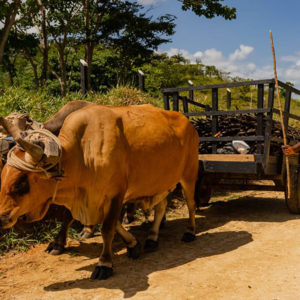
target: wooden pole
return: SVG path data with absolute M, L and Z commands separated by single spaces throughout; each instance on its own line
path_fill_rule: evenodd
M 272 47 L 273 59 L 274 73 L 276 88 L 278 104 L 280 112 L 280 119 L 283 135 L 284 146 L 285 145 L 287 145 L 287 139 L 284 120 L 282 109 L 282 106 L 280 97 L 278 81 L 277 77 L 276 64 L 276 59 L 274 46 L 273 41 L 272 31 L 270 29 L 271 49 Z M 291 187 L 290 176 L 289 159 L 287 155 L 285 155 L 286 168 L 287 176 L 287 182 L 288 194 L 288 198 L 290 198 L 291 194 Z
M 139 90 L 144 91 L 145 89 L 145 76 L 143 72 L 141 71 L 143 70 L 138 70 L 139 84 Z
M 189 92 L 189 99 L 193 101 L 194 101 L 194 92 L 195 91 L 191 90 Z M 190 85 L 191 87 L 194 86 L 193 82 L 190 80 L 188 80 L 189 87 Z
M 87 93 L 88 81 L 88 64 L 82 59 L 80 59 L 81 78 L 81 92 L 85 97 Z
M 227 109 L 230 110 L 231 106 L 231 91 L 228 87 L 227 89 Z

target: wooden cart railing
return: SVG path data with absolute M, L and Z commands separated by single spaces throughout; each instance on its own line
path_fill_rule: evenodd
M 271 133 L 272 127 L 273 114 L 280 114 L 279 110 L 274 107 L 274 99 L 275 83 L 274 79 L 264 79 L 266 80 L 245 81 L 211 85 L 195 86 L 191 86 L 176 88 L 166 88 L 162 90 L 163 94 L 164 104 L 165 109 L 170 110 L 171 108 L 170 101 L 173 104 L 172 109 L 179 112 L 180 102 L 182 102 L 183 112 L 187 117 L 205 116 L 212 118 L 212 133 L 211 137 L 199 137 L 199 142 L 212 142 L 214 145 L 212 151 L 213 154 L 217 153 L 217 142 L 226 142 L 234 140 L 252 141 L 263 142 L 265 146 L 263 148 L 259 143 L 257 151 L 257 159 L 261 161 L 265 166 L 267 164 L 271 141 L 283 142 L 276 137 L 272 137 Z M 244 86 L 249 86 L 251 85 L 257 85 L 257 108 L 253 109 L 235 110 L 219 110 L 218 90 L 222 88 L 228 88 Z M 238 114 L 255 114 L 257 117 L 257 121 L 256 136 L 236 136 L 214 137 L 218 132 L 218 116 L 231 115 L 235 115 Z M 290 118 L 300 121 L 300 116 L 295 115 L 290 113 L 291 97 L 293 93 L 300 95 L 300 90 L 297 89 L 279 81 L 279 86 L 285 90 L 284 121 L 287 129 Z M 194 94 L 190 91 L 209 90 L 211 90 L 212 100 L 212 105 L 210 106 L 199 103 L 185 96 L 179 95 L 184 92 L 189 92 L 189 96 Z M 189 105 L 193 105 L 205 109 L 201 112 L 189 112 Z M 265 85 L 268 85 L 268 97 L 266 105 L 264 105 L 264 91 Z M 266 123 L 264 128 L 263 124 L 263 117 L 266 113 Z
M 208 142 L 213 144 L 211 154 L 199 154 L 199 161 L 202 174 L 199 173 L 199 177 L 196 189 L 203 203 L 208 203 L 212 189 L 247 190 L 251 189 L 256 190 L 273 190 L 285 191 L 285 165 L 281 155 L 270 155 L 271 142 L 283 143 L 282 139 L 272 135 L 273 118 L 273 114 L 280 114 L 279 110 L 274 105 L 275 79 L 260 80 L 226 83 L 222 84 L 195 86 L 191 86 L 176 88 L 166 88 L 162 90 L 165 109 L 178 111 L 181 106 L 184 114 L 188 117 L 203 117 L 210 118 L 212 126 L 211 131 L 211 136 L 199 136 L 199 142 L 202 143 Z M 257 107 L 253 109 L 229 110 L 219 110 L 219 89 L 257 85 Z M 255 114 L 257 123 L 255 136 L 216 136 L 219 131 L 218 126 L 218 118 L 221 116 L 236 115 L 238 114 Z M 256 153 L 249 155 L 239 155 L 217 154 L 217 147 L 219 142 L 229 142 L 235 140 L 241 140 L 251 142 L 257 142 Z M 294 196 L 286 202 L 291 212 L 300 213 L 300 161 L 299 156 L 289 160 L 292 165 L 292 180 L 294 184 Z M 289 120 L 292 119 L 300 121 L 300 116 L 290 113 L 292 94 L 300 95 L 300 90 L 279 81 L 279 86 L 284 90 L 285 96 L 285 101 L 283 109 L 285 128 L 288 129 Z M 195 102 L 194 91 L 211 90 L 211 105 Z M 265 179 L 274 181 L 276 185 L 248 185 L 247 181 L 256 180 L 260 180 Z M 198 106 L 202 111 L 190 112 L 188 108 L 192 106 Z M 266 103 L 264 103 L 265 88 L 268 88 Z M 230 105 L 230 100 L 227 93 L 227 109 Z M 239 180 L 247 184 L 236 184 Z M 288 140 L 291 144 L 295 142 L 294 140 Z

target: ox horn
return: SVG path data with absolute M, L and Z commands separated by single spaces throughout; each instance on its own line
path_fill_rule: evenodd
M 34 161 L 40 161 L 43 155 L 43 149 L 37 145 L 29 142 L 21 138 L 20 134 L 20 130 L 14 125 L 2 117 L 0 117 L 0 125 L 2 125 L 7 132 L 13 137 L 17 144 L 19 144 L 25 151 L 31 155 Z

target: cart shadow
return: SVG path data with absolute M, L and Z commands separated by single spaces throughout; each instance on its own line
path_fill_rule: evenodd
M 284 199 L 259 197 L 247 196 L 225 202 L 221 201 L 211 203 L 208 207 L 198 210 L 197 214 L 205 217 L 206 222 L 204 222 L 207 228 L 201 228 L 205 230 L 212 228 L 212 223 L 220 223 L 219 227 L 231 221 L 263 222 L 285 222 L 291 220 L 300 219 L 300 215 L 290 213 L 287 208 Z
M 122 290 L 125 298 L 133 297 L 137 292 L 148 290 L 149 285 L 148 280 L 150 274 L 155 272 L 179 267 L 197 259 L 225 253 L 236 249 L 253 241 L 252 236 L 248 231 L 228 231 L 213 233 L 205 233 L 197 236 L 196 240 L 191 243 L 179 242 L 186 224 L 186 218 L 168 221 L 165 228 L 161 230 L 159 250 L 155 252 L 142 254 L 140 258 L 136 260 L 132 260 L 127 257 L 125 253 L 114 256 L 114 270 L 115 274 L 107 280 L 103 281 L 92 280 L 88 278 L 59 282 L 43 287 L 47 291 L 57 291 L 73 289 L 94 289 L 101 288 Z M 99 244 L 93 243 L 88 244 L 83 242 L 77 249 L 79 256 L 94 258 L 98 257 L 100 250 Z M 130 229 L 138 239 L 142 240 L 146 235 L 144 230 L 139 226 L 134 226 Z M 87 271 L 92 272 L 95 267 L 95 263 L 84 266 L 76 271 Z M 125 248 L 118 240 L 113 245 L 114 251 Z

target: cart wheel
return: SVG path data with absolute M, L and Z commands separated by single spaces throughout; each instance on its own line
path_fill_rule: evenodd
M 212 191 L 211 187 L 206 185 L 205 182 L 204 178 L 199 177 L 196 183 L 195 195 L 195 199 L 197 206 L 198 207 L 207 206 L 211 197 Z
M 287 206 L 290 212 L 293 213 L 299 214 L 300 212 L 300 173 L 299 175 L 300 170 L 300 166 L 298 165 L 290 165 L 291 188 L 290 197 L 288 197 L 287 184 L 286 186 L 285 197 Z

